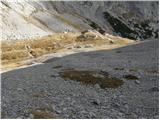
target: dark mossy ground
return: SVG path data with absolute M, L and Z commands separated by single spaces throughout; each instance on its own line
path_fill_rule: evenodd
M 62 72 L 60 72 L 60 74 L 62 77 L 63 78 L 66 80 L 72 80 L 80 82 L 83 84 L 88 85 L 94 85 L 98 84 L 100 87 L 104 89 L 105 88 L 116 88 L 122 85 L 123 85 L 123 80 L 117 79 L 119 78 L 111 77 L 110 78 L 109 74 L 105 74 L 100 72 L 92 71 L 88 71 L 72 70 L 66 70 Z

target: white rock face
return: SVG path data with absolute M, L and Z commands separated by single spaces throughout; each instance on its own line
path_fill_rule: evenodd
M 42 36 L 50 34 L 50 33 L 45 31 L 31 23 L 27 21 L 27 17 L 33 12 L 33 8 L 26 5 L 28 7 L 24 9 L 30 8 L 32 8 L 24 11 L 21 10 L 22 6 L 13 2 L 14 3 L 9 3 L 10 6 L 16 9 L 13 9 L 9 8 L 3 4 L 1 4 L 1 8 L 0 13 L 2 16 L 2 18 L 0 22 L 1 27 L 2 31 L 1 36 L 0 35 L 1 40 L 5 40 L 6 39 L 10 40 L 15 39 L 30 39 L 30 38 Z
M 140 39 L 140 40 L 152 38 L 158 38 L 158 22 L 159 24 L 158 15 L 158 3 L 155 1 L 125 2 L 117 2 L 101 1 L 97 2 L 87 1 L 69 1 L 71 2 L 63 1 L 30 1 L 20 0 L 10 2 L 2 1 L 0 6 L 1 10 L 0 13 L 3 19 L 0 21 L 1 29 L 2 33 L 0 34 L 1 40 L 10 39 L 27 39 L 35 37 L 43 36 L 51 34 L 56 32 L 73 31 L 81 31 L 85 29 L 89 29 L 96 30 L 100 32 L 104 31 L 107 33 L 117 35 L 128 38 L 135 39 Z

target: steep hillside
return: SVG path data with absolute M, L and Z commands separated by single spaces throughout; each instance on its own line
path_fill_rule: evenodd
M 81 31 L 85 29 L 95 29 L 101 33 L 105 32 L 111 34 L 118 35 L 126 38 L 135 39 L 139 39 L 141 40 L 151 38 L 158 38 L 158 22 L 159 24 L 158 15 L 158 11 L 159 1 L 152 1 L 122 2 L 98 1 L 100 2 L 86 1 L 38 1 L 30 2 L 26 1 L 20 2 L 10 2 L 2 1 L 1 4 L 1 13 L 2 17 L 1 26 L 3 32 L 1 36 L 2 39 L 17 39 L 29 38 L 51 34 L 57 32 L 70 31 L 74 32 L 77 31 Z
M 29 7 L 31 8 L 29 9 L 28 10 L 29 6 L 27 3 L 24 3 L 23 6 L 27 6 L 28 6 L 25 11 L 22 12 L 21 7 L 23 7 L 19 5 L 16 3 L 9 4 L 3 1 L 0 7 L 1 7 L 0 13 L 2 17 L 2 21 L 1 19 L 0 23 L 2 31 L 2 39 L 24 39 L 29 38 L 34 36 L 35 37 L 41 35 L 46 35 L 49 33 L 47 32 L 46 32 L 42 29 L 36 26 L 36 24 L 32 24 L 32 23 L 27 21 L 27 19 L 31 13 L 35 10 L 33 7 Z

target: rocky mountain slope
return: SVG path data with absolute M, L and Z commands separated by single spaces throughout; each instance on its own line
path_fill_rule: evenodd
M 1 9 L 0 13 L 2 17 L 1 26 L 2 30 L 1 39 L 23 39 L 42 36 L 50 34 L 57 32 L 70 31 L 74 32 L 77 31 L 81 31 L 85 29 L 94 29 L 102 33 L 105 32 L 111 34 L 118 35 L 126 38 L 135 39 L 139 39 L 141 40 L 151 38 L 158 38 L 158 22 L 159 24 L 158 15 L 158 11 L 159 1 L 144 1 L 120 2 L 100 1 L 98 2 L 90 1 L 35 1 L 11 2 L 1 1 L 0 7 Z
M 158 69 L 158 40 L 154 40 L 150 41 L 145 41 L 138 44 L 107 51 L 107 50 L 87 52 L 79 53 L 51 59 L 46 61 L 42 64 L 37 65 L 4 73 L 2 73 L 1 81 L 2 87 L 1 97 L 2 109 L 1 116 L 6 119 L 9 118 L 25 119 L 32 118 L 47 119 L 51 118 L 72 119 L 119 119 L 143 119 L 141 118 L 150 119 L 158 119 L 159 101 L 158 97 L 159 93 L 159 89 L 158 85 L 159 80 Z

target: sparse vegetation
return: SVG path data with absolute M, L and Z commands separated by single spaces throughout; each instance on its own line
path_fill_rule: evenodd
M 83 84 L 88 85 L 93 85 L 98 84 L 101 88 L 105 89 L 103 88 L 116 88 L 122 85 L 123 85 L 123 80 L 121 80 L 117 78 L 111 77 L 107 75 L 107 76 L 99 72 L 93 71 L 87 71 L 71 70 L 66 70 L 62 72 L 60 72 L 60 75 L 66 80 L 72 80 L 80 82 Z
M 124 23 L 117 18 L 113 16 L 109 13 L 107 12 L 105 12 L 103 13 L 105 17 L 113 28 L 116 33 L 118 33 L 123 37 L 132 39 L 136 39 L 138 35 L 138 33 L 130 28 Z
M 29 110 L 32 116 L 32 119 L 56 119 L 57 117 L 57 116 L 54 111 L 51 105 L 48 105 L 46 106 L 34 109 L 31 109 Z
M 64 38 L 62 39 L 61 40 L 62 34 L 57 34 L 55 35 L 51 35 L 45 37 L 29 40 L 17 40 L 9 42 L 3 41 L 2 42 L 1 48 L 2 50 L 1 58 L 2 60 L 2 64 L 9 63 L 15 61 L 23 60 L 30 57 L 28 56 L 27 51 L 25 48 L 25 45 L 29 45 L 34 52 L 36 52 L 37 56 L 40 56 L 44 54 L 50 53 L 59 49 L 64 48 L 59 44 L 67 44 L 71 42 L 73 40 L 68 38 L 75 38 L 74 37 L 75 36 L 71 35 L 72 37 L 71 37 L 68 35 L 64 36 L 63 34 Z M 66 40 L 62 42 L 60 41 L 64 39 Z
M 33 92 L 32 97 L 43 97 L 47 96 L 47 93 L 43 92 L 36 92 L 38 93 L 34 93 Z
M 91 22 L 90 25 L 92 28 L 97 29 L 100 27 L 94 22 Z
M 127 19 L 127 18 L 131 18 L 135 16 L 135 13 L 132 11 L 128 11 L 130 12 L 123 13 L 122 16 Z
M 34 111 L 32 111 L 33 119 L 54 119 L 55 118 L 52 114 L 52 113 L 48 111 L 36 110 Z
M 25 45 L 30 46 L 32 51 L 36 54 L 36 58 L 41 56 L 45 54 L 49 54 L 54 52 L 58 52 L 60 50 L 65 50 L 69 44 L 69 46 L 78 45 L 83 46 L 88 44 L 92 44 L 94 46 L 100 46 L 105 44 L 107 45 L 111 45 L 109 41 L 112 40 L 114 43 L 114 45 L 119 45 L 119 46 L 128 44 L 133 42 L 132 40 L 116 37 L 109 35 L 107 38 L 105 35 L 105 37 L 98 33 L 90 32 L 86 34 L 85 40 L 80 40 L 79 36 L 82 34 L 80 32 L 74 33 L 70 32 L 68 33 L 57 33 L 52 35 L 44 36 L 44 37 L 27 40 L 12 40 L 10 42 L 6 41 L 2 41 L 1 44 L 1 51 L 2 49 L 1 58 L 3 67 L 8 66 L 7 69 L 9 66 L 9 64 L 13 64 L 11 66 L 14 68 L 15 66 L 19 66 L 21 65 L 21 61 L 23 61 L 31 58 L 31 56 L 29 56 L 27 49 L 26 50 Z
M 3 64 L 10 62 L 12 62 L 14 60 L 23 60 L 27 58 L 28 58 L 27 50 L 25 50 L 25 45 L 27 45 L 31 46 L 31 50 L 32 48 L 34 52 L 35 51 L 38 56 L 51 52 L 55 49 L 55 45 L 52 42 L 52 40 L 48 40 L 42 39 L 37 42 L 36 40 L 28 40 L 16 41 L 7 43 L 3 43 L 2 41 L 2 54 L 1 58 L 2 60 L 2 64 L 5 63 Z

